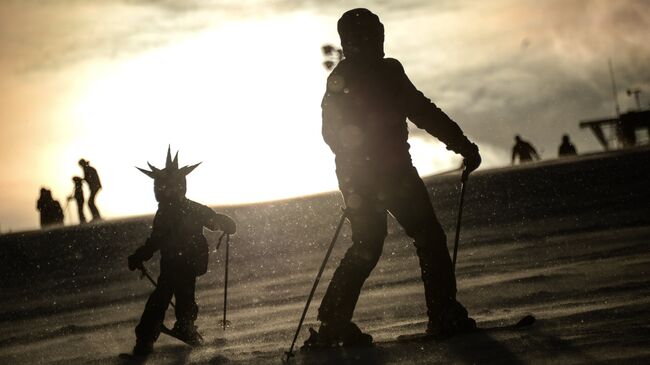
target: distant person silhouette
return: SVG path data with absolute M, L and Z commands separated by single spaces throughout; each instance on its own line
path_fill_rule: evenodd
M 372 337 L 362 332 L 351 320 L 363 284 L 379 260 L 387 233 L 387 213 L 391 213 L 414 241 L 420 264 L 429 321 L 427 331 L 434 336 L 444 337 L 475 329 L 475 322 L 456 298 L 456 281 L 444 231 L 434 212 L 427 189 L 412 163 L 409 151 L 407 118 L 446 144 L 447 148 L 463 155 L 468 173 L 474 170 L 482 163 L 477 146 L 467 138 L 457 124 L 412 85 L 398 59 L 384 58 L 384 28 L 377 15 L 366 9 L 353 9 L 343 14 L 337 25 L 345 58 L 333 70 L 327 81 L 327 88 L 322 103 L 322 131 L 324 139 L 334 153 L 339 186 L 346 204 L 352 231 L 352 244 L 337 268 L 319 308 L 320 329 L 305 342 L 305 346 L 330 346 L 334 344 L 352 345 L 372 343 Z
M 569 136 L 568 134 L 564 134 L 562 138 L 562 142 L 560 146 L 559 145 L 559 149 L 558 153 L 559 157 L 564 157 L 573 156 L 577 155 L 577 151 L 575 147 L 570 140 Z
M 84 159 L 80 159 L 78 163 L 82 167 L 84 174 L 84 179 L 88 185 L 90 192 L 88 199 L 88 206 L 91 212 L 93 221 L 102 219 L 101 218 L 100 214 L 95 204 L 95 199 L 97 194 L 102 187 L 97 171 L 94 167 L 90 166 L 89 162 Z
M 151 234 L 143 246 L 139 247 L 128 259 L 129 270 L 143 269 L 142 263 L 150 259 L 155 252 L 161 250 L 160 273 L 156 288 L 150 296 L 135 331 L 137 339 L 133 352 L 133 356 L 146 357 L 153 349 L 153 345 L 160 333 L 160 327 L 172 296 L 176 299 L 175 308 L 176 322 L 173 329 L 180 337 L 192 343 L 200 343 L 201 338 L 194 323 L 197 317 L 198 309 L 195 298 L 196 277 L 203 275 L 207 271 L 208 259 L 208 248 L 207 241 L 203 234 L 203 226 L 213 230 L 219 229 L 229 234 L 234 234 L 236 230 L 236 223 L 227 215 L 215 213 L 212 209 L 186 198 L 186 176 L 196 168 L 199 164 L 178 168 L 178 152 L 172 160 L 169 148 L 165 169 L 159 169 L 149 164 L 151 171 L 138 169 L 154 180 L 154 195 L 159 204 L 154 220 Z
M 39 197 L 36 207 L 39 212 L 40 218 L 40 226 L 45 227 L 51 223 L 51 211 L 52 203 L 51 205 L 52 199 L 51 192 L 45 188 L 41 188 Z
M 39 198 L 37 202 L 37 209 L 40 214 L 40 224 L 42 228 L 54 225 L 58 225 L 63 224 L 64 218 L 63 211 L 59 202 L 53 199 L 52 195 L 50 190 L 41 187 Z
M 517 156 L 519 160 L 519 163 L 523 163 L 530 162 L 534 160 L 541 160 L 537 152 L 533 146 L 528 142 L 524 140 L 517 134 L 515 137 L 515 144 L 512 149 L 512 155 L 511 164 L 514 164 Z
M 78 214 L 79 222 L 81 224 L 87 223 L 83 209 L 84 205 L 83 179 L 77 176 L 73 176 L 72 180 L 74 184 L 74 188 L 73 195 L 68 197 L 68 201 L 74 199 L 76 202 Z

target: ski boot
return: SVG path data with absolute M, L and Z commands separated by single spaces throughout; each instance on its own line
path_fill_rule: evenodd
M 147 358 L 153 351 L 154 340 L 137 339 L 134 347 L 131 354 L 126 353 L 120 354 L 120 358 L 126 360 L 132 364 L 139 364 L 144 362 Z
M 171 330 L 176 337 L 189 345 L 194 347 L 203 345 L 204 341 L 203 337 L 201 335 L 197 330 L 197 326 L 195 326 L 193 322 L 185 322 L 177 321 L 174 326 Z
M 323 348 L 343 346 L 368 346 L 372 344 L 373 340 L 372 336 L 361 331 L 357 325 L 352 322 L 348 322 L 343 324 L 321 324 L 318 332 L 311 328 L 309 329 L 310 333 L 310 337 L 305 341 L 302 349 L 306 349 Z
M 453 299 L 450 303 L 440 315 L 429 320 L 426 331 L 427 335 L 439 340 L 443 340 L 458 334 L 471 332 L 476 330 L 477 327 L 474 319 L 468 316 L 468 312 L 460 303 Z

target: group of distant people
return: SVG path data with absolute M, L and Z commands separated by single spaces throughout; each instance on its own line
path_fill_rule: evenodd
M 78 214 L 79 224 L 83 224 L 87 222 L 86 216 L 84 212 L 84 207 L 85 199 L 83 187 L 84 180 L 88 187 L 90 193 L 88 197 L 87 205 L 92 215 L 92 221 L 100 220 L 101 216 L 95 202 L 96 195 L 102 188 L 101 182 L 96 169 L 90 165 L 88 161 L 84 159 L 80 159 L 78 163 L 82 169 L 84 174 L 83 178 L 78 176 L 72 177 L 74 188 L 72 194 L 67 197 L 66 207 L 65 212 L 61 207 L 60 203 L 53 198 L 51 190 L 45 188 L 41 188 L 39 198 L 37 202 L 37 209 L 40 213 L 40 223 L 42 228 L 54 225 L 63 225 L 69 202 L 75 199 Z
M 40 225 L 44 228 L 48 226 L 57 225 L 63 224 L 64 220 L 64 215 L 63 211 L 59 202 L 53 198 L 50 190 L 45 188 L 41 188 L 39 197 L 36 208 L 40 213 Z
M 512 149 L 511 165 L 512 163 L 513 165 L 518 158 L 520 164 L 535 161 L 541 160 L 540 156 L 530 142 L 523 140 L 519 135 L 515 135 L 515 144 Z M 577 155 L 577 151 L 568 134 L 564 134 L 562 138 L 562 142 L 559 147 L 558 152 L 558 157 L 568 157 Z

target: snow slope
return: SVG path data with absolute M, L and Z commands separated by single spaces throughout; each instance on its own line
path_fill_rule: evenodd
M 468 185 L 457 271 L 459 297 L 482 327 L 504 325 L 532 312 L 539 321 L 527 330 L 484 331 L 438 343 L 401 343 L 394 340 L 400 335 L 422 331 L 426 324 L 424 300 L 414 247 L 395 222 L 391 221 L 383 257 L 363 289 L 354 320 L 377 340 L 375 347 L 297 354 L 294 364 L 557 363 L 650 363 L 650 203 L 650 149 L 639 149 L 480 172 L 473 176 Z M 126 258 L 148 235 L 151 216 L 77 228 L 73 227 L 0 236 L 0 364 L 120 364 L 116 354 L 130 351 L 134 341 L 133 331 L 152 286 L 126 268 Z M 198 281 L 199 326 L 210 346 L 193 350 L 162 334 L 148 364 L 279 364 L 288 348 L 311 285 L 340 215 L 341 197 L 334 193 L 264 204 L 216 208 L 237 218 L 240 232 L 232 239 L 228 315 L 232 325 L 225 333 L 219 326 L 223 303 L 223 250 L 211 254 L 210 271 Z M 452 245 L 459 185 L 457 175 L 428 179 L 433 201 Z M 316 326 L 316 310 L 335 267 L 350 243 L 350 228 L 346 225 L 323 277 L 299 339 L 299 345 L 306 339 L 308 326 Z M 213 248 L 219 234 L 206 232 Z M 147 266 L 157 273 L 156 257 Z M 167 324 L 173 324 L 173 310 L 168 311 Z

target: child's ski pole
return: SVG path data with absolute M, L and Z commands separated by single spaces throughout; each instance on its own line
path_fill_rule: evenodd
M 226 239 L 225 246 L 226 244 L 225 262 L 224 290 L 223 311 L 223 316 L 222 325 L 224 332 L 230 323 L 227 319 L 227 296 L 228 284 L 229 262 L 229 243 L 230 235 L 223 233 L 219 239 L 217 246 L 217 251 L 221 245 L 223 237 L 226 236 Z

